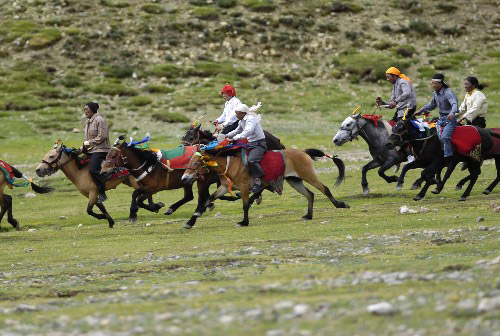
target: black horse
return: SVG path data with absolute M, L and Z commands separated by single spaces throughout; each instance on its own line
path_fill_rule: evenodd
M 393 148 L 396 146 L 401 146 L 408 142 L 412 144 L 415 152 L 422 162 L 427 163 L 421 174 L 426 183 L 420 192 L 413 200 L 419 200 L 424 197 L 430 185 L 437 184 L 436 190 L 432 193 L 439 193 L 443 188 L 446 182 L 459 162 L 468 162 L 469 176 L 461 180 L 457 186 L 460 186 L 468 180 L 469 182 L 468 186 L 459 200 L 464 202 L 469 195 L 481 171 L 481 162 L 466 156 L 455 153 L 448 162 L 447 169 L 442 181 L 436 180 L 435 178 L 445 166 L 441 142 L 438 137 L 435 128 L 432 132 L 431 136 L 422 139 L 418 137 L 418 132 L 411 124 L 411 119 L 406 119 L 397 123 L 393 128 L 392 133 L 385 145 L 389 148 Z M 499 141 L 500 135 L 491 129 L 487 129 L 477 128 L 481 138 L 481 159 L 495 159 L 497 171 L 497 177 L 486 189 L 483 193 L 488 194 L 493 190 L 500 180 L 500 153 L 494 145 L 495 141 Z

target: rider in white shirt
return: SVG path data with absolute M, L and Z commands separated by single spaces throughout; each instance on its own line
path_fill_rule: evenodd
M 222 113 L 213 123 L 217 128 L 222 129 L 222 133 L 226 134 L 235 129 L 238 125 L 238 120 L 234 111 L 235 107 L 241 104 L 241 102 L 236 96 L 236 92 L 233 86 L 227 84 L 221 89 L 221 94 L 225 102 L 224 108 Z

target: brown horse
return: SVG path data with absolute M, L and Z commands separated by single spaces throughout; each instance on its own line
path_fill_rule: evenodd
M 89 171 L 88 164 L 80 169 L 76 151 L 66 148 L 62 143 L 58 142 L 54 146 L 44 157 L 42 161 L 36 168 L 36 174 L 41 177 L 52 175 L 60 169 L 71 182 L 75 185 L 82 195 L 88 198 L 87 211 L 88 214 L 100 220 L 106 219 L 111 229 L 115 223 L 103 204 L 96 203 L 98 192 L 97 187 L 93 181 Z M 105 187 L 106 190 L 114 189 L 122 183 L 135 189 L 140 188 L 135 179 L 130 175 L 128 175 L 106 182 Z M 163 206 L 162 202 L 152 205 L 156 212 Z M 95 204 L 102 213 L 100 214 L 94 212 L 93 208 Z
M 135 178 L 140 181 L 140 188 L 133 192 L 132 198 L 136 200 L 137 206 L 131 210 L 131 218 L 136 218 L 139 207 L 148 209 L 148 206 L 143 203 L 144 199 L 162 190 L 184 189 L 184 197 L 180 200 L 169 207 L 165 213 L 167 215 L 171 214 L 184 204 L 194 199 L 192 188 L 192 184 L 187 185 L 180 179 L 184 173 L 185 169 L 179 169 L 167 170 L 163 165 L 158 162 L 156 154 L 152 151 L 136 148 L 123 141 L 123 137 L 119 137 L 109 152 L 101 169 L 101 173 L 109 173 L 116 167 L 127 167 Z M 216 174 L 208 174 L 205 179 L 201 179 L 197 182 L 198 190 L 198 205 L 190 220 L 186 223 L 185 228 L 191 228 L 195 223 L 198 217 L 201 216 L 208 206 L 212 208 L 213 204 L 204 205 L 209 196 L 208 188 L 210 184 L 217 182 L 218 178 Z M 229 200 L 237 200 L 237 198 L 226 198 Z
M 0 205 L 1 209 L 0 214 L 0 224 L 6 212 L 8 216 L 8 221 L 16 230 L 20 230 L 20 226 L 18 221 L 13 217 L 12 202 L 12 196 L 4 194 L 4 188 L 10 184 L 2 172 L 0 172 Z M 39 186 L 34 183 L 30 181 L 31 188 L 35 192 L 41 194 L 50 193 L 53 189 L 50 187 L 45 187 Z M 23 178 L 23 174 L 19 170 L 12 166 L 10 166 L 15 177 L 18 178 Z
M 228 192 L 229 188 L 228 183 L 228 179 L 232 181 L 234 188 L 240 190 L 243 204 L 244 218 L 237 226 L 249 226 L 248 211 L 251 204 L 249 200 L 250 177 L 248 172 L 241 160 L 241 154 L 237 154 L 229 159 L 216 155 L 210 154 L 205 152 L 199 155 L 194 155 L 190 161 L 189 165 L 181 179 L 186 183 L 193 183 L 193 181 L 203 177 L 208 172 L 214 172 L 218 174 L 220 178 L 221 185 L 214 194 L 211 195 L 207 202 L 211 202 Z M 292 149 L 283 151 L 286 162 L 285 167 L 284 176 L 287 182 L 297 191 L 306 197 L 308 201 L 308 210 L 306 215 L 301 218 L 309 220 L 313 218 L 313 209 L 314 195 L 309 189 L 304 186 L 303 181 L 305 181 L 319 190 L 338 208 L 350 208 L 347 204 L 334 198 L 328 187 L 323 184 L 318 178 L 313 167 L 313 160 L 327 155 L 321 151 L 316 149 L 307 149 L 304 151 Z M 337 179 L 336 185 L 340 184 L 344 178 L 345 169 L 342 160 L 336 158 L 332 159 L 339 169 L 339 175 Z M 228 161 L 229 167 L 226 166 Z

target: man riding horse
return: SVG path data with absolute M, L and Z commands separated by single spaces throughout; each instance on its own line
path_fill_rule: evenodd
M 228 84 L 226 84 L 222 89 L 220 93 L 223 98 L 225 102 L 224 108 L 222 113 L 213 123 L 216 127 L 217 130 L 221 130 L 222 134 L 226 134 L 232 131 L 238 127 L 238 120 L 235 113 L 235 107 L 241 104 L 241 102 L 236 96 L 236 91 L 234 87 Z

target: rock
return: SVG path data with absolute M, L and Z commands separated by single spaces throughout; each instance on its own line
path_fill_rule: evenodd
M 222 218 L 223 217 L 221 213 L 219 212 L 218 212 L 213 216 L 216 218 Z
M 149 227 L 153 224 L 150 223 L 147 223 L 146 222 L 145 227 Z
M 136 284 L 140 284 L 144 283 L 144 281 L 139 279 L 140 280 L 136 280 L 135 283 Z
M 487 312 L 495 310 L 500 309 L 500 296 L 496 296 L 498 297 L 490 298 L 485 298 L 480 301 L 477 308 L 478 312 Z
M 268 330 L 266 333 L 266 336 L 282 336 L 286 335 L 285 331 L 281 329 L 276 329 L 272 330 Z
M 293 307 L 293 312 L 296 317 L 299 317 L 305 315 L 309 310 L 309 306 L 305 304 L 298 304 Z
M 33 250 L 32 248 L 27 248 L 26 250 L 25 248 L 25 253 L 29 253 L 34 251 Z
M 80 129 L 76 128 L 73 128 L 72 131 L 74 133 L 80 133 Z
M 76 226 L 79 228 L 83 227 L 83 223 L 82 225 L 81 223 Z
M 457 305 L 458 310 L 467 311 L 473 310 L 476 306 L 476 305 L 473 299 L 467 299 L 460 301 Z
M 477 217 L 476 220 L 476 222 L 483 222 L 485 220 L 484 217 Z
M 370 247 L 366 247 L 364 248 L 359 250 L 354 253 L 354 255 L 364 255 L 373 253 L 375 251 Z
M 279 302 L 274 305 L 274 309 L 279 310 L 288 309 L 293 307 L 294 305 L 295 304 L 291 301 L 283 301 Z
M 255 59 L 255 55 L 252 53 L 248 53 L 247 54 L 246 53 L 244 57 L 246 60 L 250 60 L 251 61 Z
M 65 216 L 64 216 L 60 216 L 59 219 L 61 220 L 65 220 L 69 218 Z
M 478 230 L 481 231 L 488 231 L 489 229 L 489 227 L 485 226 L 479 226 Z
M 348 235 L 347 234 L 346 239 L 351 240 L 354 238 L 350 235 Z
M 399 212 L 401 214 L 413 214 L 418 213 L 418 211 L 410 208 L 406 205 L 404 205 L 400 207 Z
M 263 314 L 263 313 L 262 309 L 258 308 L 254 308 L 256 309 L 252 309 L 245 312 L 245 317 L 250 318 L 258 318 L 262 316 Z
M 33 228 L 32 228 L 27 230 L 29 231 L 27 232 L 33 232 L 37 230 Z
M 34 306 L 26 304 L 21 304 L 15 308 L 14 311 L 17 312 L 31 312 L 39 310 Z
M 429 208 L 423 207 L 421 205 L 420 210 L 421 213 L 426 213 L 430 211 Z
M 25 194 L 24 197 L 27 198 L 33 198 L 37 196 L 34 192 L 29 192 Z
M 367 306 L 367 311 L 372 314 L 377 315 L 390 315 L 396 313 L 397 311 L 390 303 L 386 302 L 381 302 Z
M 219 318 L 219 321 L 224 324 L 228 324 L 234 321 L 234 317 L 230 315 L 224 315 Z
M 490 203 L 488 207 L 493 210 L 496 210 L 494 209 L 498 208 L 498 206 L 495 202 L 491 202 L 493 203 Z

